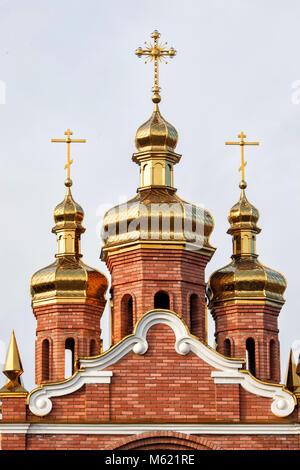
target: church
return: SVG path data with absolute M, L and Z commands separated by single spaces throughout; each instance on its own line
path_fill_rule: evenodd
M 178 132 L 160 113 L 159 64 L 176 56 L 176 51 L 160 41 L 159 31 L 153 31 L 151 43 L 135 51 L 137 56 L 154 63 L 153 114 L 137 130 L 135 138 L 136 151 L 131 158 L 139 167 L 140 185 L 132 199 L 107 211 L 103 219 L 101 259 L 110 271 L 110 281 L 102 273 L 84 263 L 79 243 L 85 231 L 83 224 L 84 211 L 73 197 L 71 174 L 71 144 L 85 141 L 73 138 L 70 128 L 65 133 L 65 138 L 52 140 L 68 144 L 64 200 L 55 207 L 53 232 L 56 236 L 57 250 L 54 262 L 33 274 L 30 285 L 33 314 L 36 320 L 35 373 L 37 388 L 27 391 L 22 380 L 23 369 L 15 335 L 12 334 L 3 371 L 8 380 L 0 391 L 1 407 L 0 432 L 2 450 L 239 450 L 243 449 L 270 450 L 299 450 L 300 418 L 298 403 L 300 399 L 300 369 L 291 352 L 285 380 L 281 384 L 278 319 L 284 300 L 286 281 L 283 275 L 261 263 L 256 252 L 256 237 L 260 234 L 258 209 L 247 200 L 244 150 L 247 145 L 259 145 L 248 140 L 242 131 L 237 140 L 226 144 L 239 146 L 241 153 L 240 198 L 229 211 L 227 232 L 232 238 L 232 256 L 227 265 L 217 270 L 206 281 L 205 270 L 215 251 L 209 240 L 214 227 L 213 218 L 209 211 L 181 199 L 173 182 L 174 167 L 182 157 L 176 151 Z M 110 306 L 111 346 L 104 352 L 101 337 L 100 320 L 107 302 Z M 215 349 L 207 343 L 207 319 L 209 309 L 215 323 Z M 71 373 L 66 377 L 66 356 L 71 358 Z

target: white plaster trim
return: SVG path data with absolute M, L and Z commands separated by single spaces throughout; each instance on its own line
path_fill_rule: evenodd
M 274 415 L 281 417 L 289 416 L 294 409 L 295 405 L 293 396 L 288 393 L 280 387 L 265 383 L 257 380 L 249 374 L 244 372 L 229 373 L 226 371 L 213 371 L 211 375 L 213 377 L 216 384 L 240 384 L 244 389 L 253 394 L 264 397 L 273 399 L 271 406 L 271 410 Z
M 45 416 L 52 410 L 52 404 L 51 397 L 67 395 L 72 393 L 81 388 L 84 384 L 91 383 L 110 383 L 113 373 L 110 371 L 102 371 L 90 369 L 81 371 L 72 377 L 71 379 L 61 383 L 45 385 L 30 396 L 29 407 L 31 412 L 39 416 Z
M 170 423 L 162 424 L 84 424 L 58 424 L 36 423 L 29 424 L 9 423 L 0 424 L 0 434 L 11 433 L 44 434 L 58 435 L 63 434 L 110 435 L 137 435 L 145 432 L 166 431 L 180 432 L 187 434 L 203 435 L 207 434 L 224 435 L 300 435 L 300 424 L 216 424 L 212 423 L 204 424 L 174 424 Z
M 30 428 L 30 423 L 1 423 L 0 421 L 0 434 L 12 434 L 10 433 L 18 434 L 25 434 L 27 433 L 29 428 Z
M 51 397 L 69 394 L 77 390 L 85 383 L 109 383 L 112 372 L 102 370 L 116 363 L 127 354 L 132 351 L 140 355 L 147 353 L 148 345 L 146 338 L 149 330 L 154 324 L 166 324 L 172 329 L 175 335 L 175 349 L 178 354 L 185 355 L 192 352 L 207 363 L 217 370 L 212 372 L 215 383 L 239 384 L 248 391 L 256 395 L 272 399 L 271 410 L 277 416 L 284 417 L 289 415 L 295 408 L 294 397 L 280 386 L 260 382 L 247 373 L 241 371 L 245 360 L 226 358 L 190 334 L 185 324 L 180 317 L 170 311 L 164 310 L 153 310 L 144 315 L 138 323 L 134 334 L 127 337 L 106 353 L 98 357 L 80 360 L 80 371 L 70 380 L 58 384 L 46 385 L 32 393 L 29 399 L 29 409 L 38 416 L 45 416 L 51 411 L 52 407 Z

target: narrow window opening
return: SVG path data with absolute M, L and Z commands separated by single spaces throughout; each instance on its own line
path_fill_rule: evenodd
M 159 308 L 164 309 L 170 309 L 170 301 L 169 296 L 166 292 L 162 291 L 160 291 L 156 293 L 154 297 L 154 308 L 157 309 Z
M 254 377 L 256 375 L 255 358 L 255 343 L 253 339 L 254 338 L 248 338 L 246 342 L 246 352 L 247 364 L 247 368 L 251 373 Z
M 49 341 L 50 340 L 46 339 L 42 342 L 42 381 L 48 381 L 50 377 L 50 371 L 49 369 L 50 365 L 50 346 Z
M 93 338 L 90 343 L 90 356 L 95 356 L 99 354 L 99 352 L 97 350 L 97 344 L 95 340 Z
M 134 323 L 133 318 L 133 299 L 131 295 L 127 294 L 123 297 L 121 304 L 122 322 L 122 330 L 123 336 L 128 336 L 126 335 L 132 334 L 133 330 Z
M 65 378 L 71 377 L 73 375 L 74 371 L 75 351 L 75 342 L 73 338 L 68 338 L 65 342 Z
M 229 339 L 227 339 L 229 338 L 225 339 L 224 344 L 224 355 L 228 357 L 231 357 L 231 343 Z

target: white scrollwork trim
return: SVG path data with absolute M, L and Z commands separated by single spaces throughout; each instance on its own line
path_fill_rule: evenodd
M 244 360 L 225 357 L 191 334 L 183 320 L 173 312 L 165 310 L 153 310 L 144 315 L 137 324 L 133 334 L 125 338 L 119 343 L 103 354 L 97 357 L 80 359 L 80 370 L 72 377 L 66 381 L 54 384 L 44 385 L 31 393 L 29 400 L 29 409 L 38 416 L 45 416 L 51 411 L 52 407 L 51 397 L 69 394 L 77 390 L 86 383 L 110 383 L 112 372 L 103 370 L 118 362 L 123 357 L 131 352 L 140 355 L 144 354 L 148 351 L 147 334 L 152 325 L 164 324 L 170 327 L 175 335 L 175 342 L 174 346 L 177 353 L 184 356 L 192 352 L 215 369 L 212 373 L 215 383 L 238 383 L 246 390 L 254 394 L 272 399 L 271 409 L 274 414 L 281 417 L 288 416 L 295 408 L 294 396 L 285 390 L 283 386 L 263 383 L 252 376 L 246 371 L 242 369 L 244 365 Z

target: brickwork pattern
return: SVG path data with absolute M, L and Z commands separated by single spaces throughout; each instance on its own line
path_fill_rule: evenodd
M 34 314 L 37 320 L 35 363 L 36 384 L 55 381 L 64 380 L 65 376 L 65 340 L 73 337 L 75 344 L 74 358 L 88 356 L 90 356 L 91 344 L 92 339 L 96 342 L 96 349 L 100 355 L 100 334 L 101 336 L 100 321 L 104 307 L 83 303 L 58 304 L 60 303 L 33 308 Z M 43 375 L 43 369 L 45 370 L 45 363 L 42 359 L 43 341 L 48 340 L 50 345 L 49 356 L 49 376 L 47 380 Z
M 182 316 L 190 329 L 191 325 L 190 312 L 190 296 L 195 293 L 198 297 L 197 309 L 194 313 L 193 329 L 192 333 L 204 340 L 206 336 L 205 321 L 205 284 L 204 273 L 209 258 L 198 253 L 185 250 L 145 249 L 138 249 L 133 251 L 107 256 L 107 265 L 111 273 L 113 298 L 113 342 L 116 343 L 124 337 L 128 322 L 122 313 L 122 299 L 128 294 L 133 297 L 133 325 L 145 313 L 154 308 L 154 294 L 161 290 L 169 293 L 170 303 L 170 309 Z
M 264 381 L 276 382 L 279 383 L 280 379 L 280 351 L 278 335 L 278 316 L 281 308 L 273 306 L 254 304 L 245 305 L 241 304 L 231 305 L 215 306 L 212 311 L 212 315 L 215 320 L 216 330 L 215 334 L 217 346 L 217 350 L 222 354 L 226 354 L 225 340 L 229 338 L 231 346 L 231 357 L 242 358 L 246 358 L 246 340 L 252 337 L 255 343 L 255 353 L 256 377 Z M 274 341 L 274 346 L 271 350 L 270 342 Z

